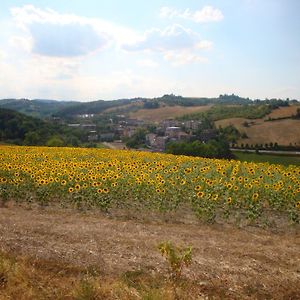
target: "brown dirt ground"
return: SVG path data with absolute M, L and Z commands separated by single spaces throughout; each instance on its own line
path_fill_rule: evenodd
M 276 142 L 281 145 L 290 145 L 290 143 L 294 145 L 300 145 L 300 120 L 287 119 L 265 122 L 261 119 L 256 119 L 252 120 L 243 118 L 234 118 L 230 119 L 226 119 L 214 122 L 218 128 L 220 126 L 225 127 L 231 125 L 235 126 L 241 133 L 245 132 L 249 138 L 239 140 L 239 143 L 257 144 L 274 143 Z M 244 127 L 243 124 L 246 120 L 250 125 L 249 127 Z
M 125 271 L 145 269 L 160 273 L 166 273 L 166 264 L 157 250 L 158 243 L 169 240 L 178 245 L 193 245 L 193 264 L 185 273 L 188 279 L 196 280 L 204 292 L 220 295 L 227 299 L 300 299 L 300 240 L 299 227 L 291 227 L 284 230 L 274 230 L 248 226 L 240 229 L 233 225 L 215 224 L 194 224 L 166 223 L 161 221 L 151 222 L 144 222 L 135 220 L 112 218 L 100 213 L 82 212 L 72 210 L 52 209 L 27 209 L 13 205 L 0 209 L 0 250 L 14 254 L 29 257 L 35 260 L 44 260 L 81 267 L 86 266 L 98 266 L 106 276 L 121 276 Z
M 135 108 L 136 107 L 141 108 L 143 106 L 143 102 L 141 100 L 140 102 L 136 102 L 128 104 L 122 105 L 115 107 L 109 108 L 104 110 L 103 112 L 106 113 L 112 112 L 116 112 L 129 109 L 131 108 Z M 122 112 L 121 113 L 122 115 Z
M 292 117 L 290 116 L 296 115 L 298 107 L 299 109 L 300 107 L 299 105 L 290 105 L 292 106 L 284 107 L 280 107 L 276 109 L 274 109 L 271 113 L 267 115 L 264 119 L 272 118 L 276 119 L 277 118 Z
M 192 113 L 203 112 L 209 110 L 212 106 L 213 105 L 208 105 L 206 106 L 196 106 L 192 107 L 174 106 L 166 106 L 155 109 L 141 109 L 135 112 L 131 113 L 130 112 L 130 117 L 146 121 L 157 122 L 159 122 L 163 120 L 171 118 L 175 118 L 183 115 Z

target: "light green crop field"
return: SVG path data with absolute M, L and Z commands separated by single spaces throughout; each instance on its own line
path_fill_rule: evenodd
M 252 153 L 238 152 L 234 152 L 234 154 L 237 158 L 237 159 L 241 161 L 256 162 L 268 162 L 272 164 L 279 164 L 287 166 L 290 165 L 295 165 L 300 166 L 300 156 L 292 156 L 280 155 L 260 154 Z

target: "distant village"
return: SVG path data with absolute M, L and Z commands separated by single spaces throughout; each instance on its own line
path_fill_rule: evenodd
M 153 132 L 146 133 L 145 140 L 145 145 L 149 151 L 161 152 L 165 151 L 167 142 L 188 141 L 196 137 L 193 133 L 197 132 L 197 139 L 204 143 L 216 137 L 216 130 L 212 129 L 205 129 L 201 130 L 202 126 L 202 121 L 194 120 L 181 121 L 174 119 L 167 119 L 157 123 L 150 123 L 138 119 L 128 118 L 124 115 L 117 115 L 117 121 L 110 120 L 110 121 L 107 127 L 110 128 L 104 132 L 97 130 L 97 125 L 92 121 L 95 115 L 93 114 L 83 114 L 77 116 L 78 123 L 69 123 L 68 126 L 75 128 L 80 128 L 86 131 L 88 136 L 88 141 L 92 143 L 102 142 L 123 141 L 132 137 L 136 134 L 139 129 L 148 129 L 150 124 L 153 129 Z

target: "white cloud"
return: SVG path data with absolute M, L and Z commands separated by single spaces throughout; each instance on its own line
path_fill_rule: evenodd
M 163 18 L 181 18 L 190 20 L 199 23 L 217 22 L 223 20 L 224 16 L 221 10 L 218 9 L 211 6 L 204 6 L 201 10 L 192 11 L 189 9 L 182 11 L 173 8 L 167 7 L 161 7 L 159 15 Z
M 79 59 L 69 58 L 60 58 L 52 57 L 34 56 L 26 62 L 26 66 L 27 70 L 33 74 L 38 78 L 45 80 L 62 80 L 71 79 L 78 76 L 79 71 L 80 63 Z M 33 65 L 35 67 L 33 71 L 31 67 Z
M 33 41 L 31 36 L 12 36 L 9 40 L 9 45 L 16 48 L 17 49 L 19 48 L 29 53 L 31 51 L 32 47 Z
M 193 48 L 201 42 L 200 36 L 189 29 L 177 24 L 174 24 L 162 30 L 155 28 L 145 32 L 144 36 L 135 42 L 130 44 L 123 45 L 123 48 L 128 51 L 142 51 L 146 50 L 162 52 L 166 51 Z
M 174 83 L 165 77 L 158 74 L 145 74 L 142 67 L 132 70 L 109 71 L 105 70 L 93 75 L 81 71 L 81 59 L 67 58 L 59 58 L 36 56 L 32 57 L 15 65 L 6 63 L 0 61 L 0 98 L 12 97 L 21 98 L 32 98 L 74 100 L 88 101 L 102 99 L 108 100 L 129 97 L 135 97 L 139 96 L 148 97 L 153 97 L 173 91 L 175 87 Z
M 145 32 L 142 36 L 133 30 L 98 18 L 88 18 L 72 14 L 62 14 L 49 8 L 43 9 L 38 8 L 32 5 L 24 5 L 26 6 L 12 8 L 11 11 L 15 24 L 22 30 L 23 34 L 18 36 L 12 35 L 10 39 L 10 44 L 30 54 L 38 54 L 38 56 L 52 58 L 75 58 L 83 56 L 113 45 L 117 51 L 120 48 L 132 52 L 136 51 L 149 52 L 157 52 L 162 53 L 162 57 L 168 57 L 172 51 L 172 57 L 181 57 L 189 50 L 190 52 L 189 57 L 198 57 L 198 55 L 192 52 L 201 49 L 210 49 L 212 45 L 211 41 L 202 40 L 198 34 L 189 29 L 177 24 L 174 24 L 163 29 L 154 28 Z M 157 63 L 146 59 L 137 63 L 141 66 L 148 67 L 156 67 Z M 170 9 L 166 8 L 165 15 L 171 16 Z M 192 61 L 192 59 L 180 59 L 180 61 Z M 193 60 L 200 62 L 202 58 Z
M 173 66 L 180 66 L 192 63 L 204 63 L 208 62 L 208 59 L 204 57 L 188 52 L 181 52 L 179 53 L 169 52 L 165 54 L 164 57 L 166 60 L 171 62 Z
M 166 7 L 161 7 L 160 11 L 159 13 L 160 17 L 165 18 L 170 18 L 177 17 L 179 13 L 176 9 L 168 7 L 164 6 Z
M 202 40 L 201 39 L 198 34 L 189 29 L 177 24 L 175 24 L 162 30 L 155 28 L 148 31 L 138 40 L 134 43 L 125 45 L 122 48 L 128 51 L 133 51 L 156 52 L 161 53 L 164 59 L 173 63 L 171 64 L 178 66 L 193 62 L 206 62 L 207 60 L 196 53 L 199 49 L 205 50 L 212 49 L 212 41 Z
M 53 91 L 49 91 L 49 94 L 55 95 L 56 91 L 55 89 L 60 87 L 65 89 L 64 93 L 69 95 L 68 98 L 79 99 L 85 101 L 92 100 L 105 99 L 109 100 L 127 97 L 153 97 L 167 93 L 174 90 L 174 83 L 161 76 L 147 76 L 143 73 L 139 73 L 130 69 L 126 69 L 124 70 L 116 71 L 105 74 L 105 76 L 78 76 L 62 85 L 59 81 L 55 82 Z
M 159 66 L 159 64 L 155 61 L 154 60 L 145 58 L 146 59 L 142 59 L 137 62 L 139 66 L 144 67 L 151 68 L 155 68 Z
M 41 9 L 31 5 L 11 8 L 12 19 L 6 32 L 7 38 L 0 51 L 0 97 L 16 97 L 91 100 L 143 96 L 155 96 L 172 92 L 181 93 L 180 83 L 175 80 L 168 80 L 165 75 L 160 75 L 155 68 L 161 67 L 160 63 L 164 60 L 173 66 L 207 62 L 206 58 L 202 56 L 203 50 L 210 49 L 212 45 L 211 41 L 204 40 L 195 32 L 180 25 L 173 25 L 163 29 L 154 28 L 141 34 L 129 28 L 97 18 L 88 18 L 71 14 L 63 14 L 50 9 Z M 109 51 L 102 52 L 102 55 L 87 55 L 109 47 Z M 129 66 L 135 70 L 127 71 L 126 66 Z M 118 72 L 112 71 L 120 68 L 126 69 Z M 136 51 L 140 52 L 137 59 Z
M 19 43 L 26 50 L 30 49 L 33 53 L 46 56 L 61 57 L 74 57 L 82 55 L 86 55 L 97 50 L 102 49 L 112 43 L 119 45 L 125 42 L 129 42 L 137 38 L 134 31 L 128 28 L 100 19 L 88 18 L 79 16 L 72 14 L 62 14 L 50 9 L 41 9 L 31 5 L 26 5 L 22 7 L 15 7 L 10 10 L 14 21 L 18 27 L 22 29 L 25 35 L 16 37 L 13 37 L 14 41 Z
M 196 48 L 199 49 L 206 49 L 208 50 L 212 48 L 213 44 L 211 41 L 206 40 L 202 40 L 200 41 L 196 44 Z
M 0 49 L 0 62 L 2 62 L 7 56 L 6 52 L 4 50 Z

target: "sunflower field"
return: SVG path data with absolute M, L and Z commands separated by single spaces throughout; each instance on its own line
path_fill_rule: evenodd
M 300 212 L 300 168 L 292 165 L 287 167 L 265 163 L 250 163 L 244 162 L 170 155 L 164 154 L 122 150 L 69 148 L 25 147 L 11 146 L 0 146 L 0 205 L 12 200 L 21 203 L 37 203 L 43 206 L 54 204 L 78 207 L 97 207 L 105 211 L 113 209 L 129 209 L 136 213 L 148 210 L 162 212 L 178 211 L 181 207 L 189 207 L 195 215 L 201 219 L 212 221 L 218 216 L 225 219 L 238 213 L 250 219 L 256 219 L 266 212 L 288 215 L 292 222 L 299 222 Z

